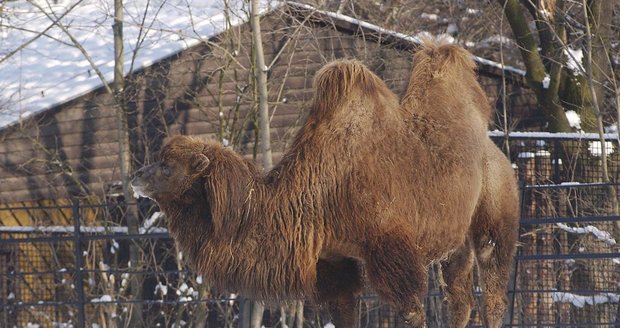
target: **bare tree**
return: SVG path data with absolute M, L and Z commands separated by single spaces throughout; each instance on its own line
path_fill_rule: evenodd
M 573 110 L 578 113 L 581 119 L 581 128 L 586 131 L 597 131 L 596 106 L 603 108 L 608 86 L 613 79 L 610 54 L 611 17 L 613 10 L 613 1 L 592 0 L 581 4 L 562 0 L 552 1 L 534 1 L 498 0 L 509 23 L 527 71 L 526 77 L 529 87 L 535 91 L 539 106 L 549 124 L 549 130 L 555 132 L 571 131 L 573 128 L 564 113 L 568 110 Z M 592 59 L 593 68 L 592 75 L 596 85 L 593 92 L 589 86 L 582 61 L 582 52 Z M 587 47 L 583 40 L 588 34 L 597 36 L 592 43 L 592 52 Z M 581 14 L 586 13 L 585 20 Z
M 129 127 L 127 119 L 127 112 L 125 96 L 124 49 L 123 26 L 123 13 L 124 9 L 122 0 L 114 0 L 114 22 L 113 26 L 114 46 L 114 81 L 113 88 L 114 106 L 116 109 L 120 174 L 123 198 L 127 203 L 132 197 L 130 190 L 130 172 L 132 172 L 129 133 Z M 139 234 L 139 227 L 137 209 L 135 205 L 127 205 L 125 216 L 129 234 Z M 142 262 L 141 246 L 137 240 L 131 243 L 129 250 L 129 260 L 131 264 L 131 270 L 142 270 Z M 131 305 L 129 325 L 133 327 L 144 327 L 142 305 L 139 301 Z M 138 300 L 143 300 L 142 289 L 143 280 L 141 275 L 132 275 L 130 285 L 133 299 Z

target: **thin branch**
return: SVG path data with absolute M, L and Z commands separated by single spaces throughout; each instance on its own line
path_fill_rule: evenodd
M 504 143 L 505 147 L 506 155 L 510 156 L 509 130 L 508 121 L 507 98 L 507 92 L 506 74 L 505 70 L 502 70 L 502 99 L 503 121 L 503 127 L 505 135 L 505 139 Z M 503 28 L 504 20 L 504 15 L 502 15 L 500 21 L 500 61 L 501 67 L 505 67 L 504 56 Z

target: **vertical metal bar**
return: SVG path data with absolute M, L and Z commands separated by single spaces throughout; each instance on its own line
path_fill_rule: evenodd
M 509 325 L 513 325 L 514 321 L 514 316 L 516 297 L 517 281 L 519 266 L 519 261 L 516 257 L 514 260 L 513 273 L 511 284 L 509 287 L 509 291 L 512 293 L 511 298 L 509 309 Z M 521 199 L 519 221 L 519 235 L 521 232 L 521 223 L 523 219 L 523 214 L 525 206 L 525 200 L 524 202 L 526 191 L 525 182 L 520 183 Z M 521 252 L 519 246 L 517 249 L 517 253 Z M 520 241 L 520 235 L 517 240 Z
M 516 293 L 515 291 L 517 286 L 517 279 L 519 267 L 519 260 L 514 258 L 514 262 L 513 271 L 511 284 L 509 287 L 509 293 L 511 293 L 511 300 L 509 308 L 509 322 L 504 322 L 505 327 L 506 326 L 512 326 L 514 323 L 514 312 Z
M 239 323 L 238 327 L 241 328 L 249 328 L 250 326 L 251 314 L 251 305 L 252 301 L 246 298 L 242 297 L 240 297 L 239 299 L 238 297 L 239 303 Z
M 79 200 L 74 200 L 72 203 L 72 215 L 74 223 L 74 235 L 73 233 L 74 240 L 75 262 L 76 267 L 74 277 L 74 284 L 76 289 L 78 300 L 78 308 L 77 327 L 85 328 L 85 299 L 83 281 L 83 270 L 82 255 L 80 221 L 79 207 L 80 208 Z

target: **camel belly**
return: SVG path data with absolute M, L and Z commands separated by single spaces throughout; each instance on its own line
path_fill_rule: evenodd
M 353 258 L 358 259 L 362 258 L 362 251 L 359 245 L 354 244 L 349 242 L 337 242 L 326 245 L 320 253 L 319 258 L 330 261 L 336 261 L 341 260 L 344 258 Z

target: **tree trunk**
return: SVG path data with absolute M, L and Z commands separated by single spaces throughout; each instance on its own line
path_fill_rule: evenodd
M 260 131 L 260 139 L 263 168 L 266 171 L 271 169 L 272 165 L 272 159 L 270 138 L 267 79 L 267 68 L 265 64 L 260 24 L 259 7 L 259 0 L 251 0 L 250 21 L 252 30 L 255 62 L 254 76 L 258 91 Z M 264 309 L 264 305 L 260 302 L 254 302 L 252 308 L 252 315 L 250 325 L 251 328 L 260 328 L 261 326 Z
M 268 69 L 265 64 L 261 33 L 259 11 L 259 0 L 252 0 L 251 15 L 251 22 L 255 55 L 255 78 L 258 88 L 259 102 L 260 138 L 263 169 L 266 171 L 271 169 L 272 165 L 272 158 L 270 140 L 270 136 L 268 102 L 267 73 Z
M 567 118 L 564 112 L 564 108 L 560 105 L 559 98 L 557 91 L 559 86 L 559 67 L 556 71 L 551 69 L 551 74 L 548 74 L 541 55 L 538 49 L 538 44 L 531 31 L 519 0 L 498 0 L 503 9 L 512 31 L 516 42 L 521 52 L 522 58 L 526 67 L 526 80 L 529 86 L 535 93 L 540 109 L 548 120 L 549 126 L 549 130 L 555 132 L 567 132 L 572 130 Z M 543 82 L 546 78 L 550 79 L 550 85 L 546 88 Z
M 124 199 L 127 203 L 131 198 L 129 172 L 131 172 L 131 161 L 128 125 L 124 93 L 124 58 L 123 35 L 123 4 L 122 0 L 114 0 L 114 6 L 115 14 L 113 27 L 115 60 L 114 75 L 114 86 L 113 90 L 117 115 L 117 131 L 119 154 L 120 175 Z M 129 255 L 130 261 L 129 270 L 132 271 L 140 270 L 142 265 L 141 256 L 141 248 L 139 242 L 135 241 L 130 245 Z M 127 205 L 125 216 L 129 234 L 138 234 L 139 225 L 136 207 Z M 129 327 L 144 327 L 144 322 L 142 319 L 142 304 L 139 302 L 134 302 L 130 308 Z M 138 275 L 131 275 L 130 285 L 131 289 L 131 300 L 142 300 L 142 278 Z

